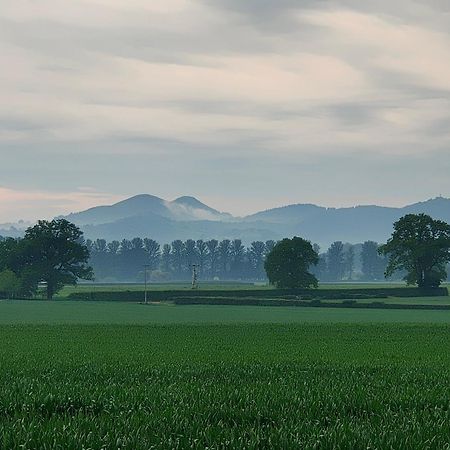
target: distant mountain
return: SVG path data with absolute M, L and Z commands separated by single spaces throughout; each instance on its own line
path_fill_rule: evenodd
M 256 218 L 260 221 L 269 224 L 282 224 L 288 228 L 288 235 L 297 235 L 302 236 L 325 247 L 335 240 L 340 240 L 351 243 L 356 243 L 371 240 L 382 242 L 386 241 L 392 232 L 393 223 L 405 214 L 414 213 L 425 213 L 436 219 L 440 219 L 450 223 L 450 199 L 439 197 L 427 201 L 414 204 L 401 208 L 373 206 L 359 206 L 348 208 L 327 208 L 301 204 L 272 209 L 249 216 L 244 220 L 251 220 Z
M 348 208 L 329 208 L 308 204 L 296 204 L 267 210 L 241 218 L 237 218 L 212 208 L 193 197 L 185 196 L 169 201 L 150 195 L 138 195 L 112 205 L 95 207 L 82 212 L 70 214 L 64 217 L 82 228 L 89 239 L 104 238 L 108 240 L 139 237 L 150 237 L 162 243 L 170 242 L 175 239 L 241 239 L 247 244 L 254 240 L 279 239 L 296 235 L 304 237 L 326 249 L 330 243 L 336 240 L 352 243 L 358 243 L 370 240 L 385 242 L 391 234 L 393 223 L 405 214 L 412 213 L 425 213 L 450 223 L 450 199 L 441 197 L 399 208 L 375 206 L 359 206 Z M 15 237 L 23 233 L 23 226 L 8 224 L 8 228 L 0 229 L 0 235 Z
M 248 216 L 243 219 L 246 221 L 263 221 L 272 223 L 285 224 L 290 223 L 297 224 L 316 216 L 326 210 L 326 208 L 311 204 L 296 204 L 294 205 L 290 205 L 267 210 Z
M 91 225 L 98 225 L 115 222 L 132 217 L 146 217 L 147 219 L 155 216 L 176 221 L 187 221 L 206 220 L 217 221 L 230 219 L 231 215 L 220 212 L 204 204 L 193 197 L 181 197 L 171 202 L 152 195 L 142 194 L 130 198 L 109 206 L 102 206 L 94 207 L 82 212 L 69 214 L 66 219 L 80 226 Z

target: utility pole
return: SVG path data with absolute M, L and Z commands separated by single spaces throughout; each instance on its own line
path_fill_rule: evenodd
M 144 303 L 146 304 L 148 303 L 147 294 L 147 270 L 150 266 L 149 264 L 145 264 L 144 267 L 144 278 L 145 282 L 144 297 Z
M 198 287 L 198 273 L 197 271 L 198 265 L 194 264 L 191 265 L 192 271 L 192 289 L 197 289 Z

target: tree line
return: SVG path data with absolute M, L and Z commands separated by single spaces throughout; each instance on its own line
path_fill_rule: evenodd
M 106 281 L 139 281 L 143 279 L 145 266 L 153 281 L 187 280 L 191 278 L 193 264 L 197 267 L 198 275 L 204 280 L 266 280 L 264 265 L 265 258 L 275 245 L 276 241 L 255 241 L 246 247 L 240 239 L 208 240 L 175 240 L 169 244 L 161 244 L 152 239 L 136 237 L 130 240 L 115 241 L 108 242 L 104 239 L 86 240 L 86 245 L 90 253 L 90 263 L 94 269 L 96 279 Z
M 366 242 L 363 246 L 363 263 L 365 270 L 369 269 L 367 256 L 376 251 L 379 260 L 370 258 L 370 273 L 377 273 L 381 265 L 385 265 L 384 276 L 391 279 L 393 275 L 400 275 L 408 285 L 415 285 L 423 289 L 431 289 L 438 288 L 444 280 L 448 279 L 448 265 L 450 261 L 450 225 L 424 214 L 408 214 L 394 223 L 394 230 L 387 243 L 378 247 L 374 243 Z M 277 243 L 266 259 L 265 268 L 270 283 L 280 288 L 317 288 L 319 280 L 316 276 L 320 260 L 317 249 L 309 241 L 299 237 L 290 238 L 286 238 Z M 347 269 L 349 278 L 352 273 L 351 269 L 354 258 L 354 253 L 351 246 L 344 255 L 343 242 L 334 242 L 328 251 L 328 271 L 331 263 L 335 263 L 332 268 L 341 271 L 337 274 L 340 278 Z
M 240 240 L 177 240 L 162 246 L 153 239 L 137 239 L 107 242 L 103 239 L 85 241 L 81 229 L 66 220 L 39 221 L 36 225 L 27 229 L 23 239 L 4 238 L 0 240 L 0 295 L 9 297 L 33 295 L 40 284 L 44 284 L 48 300 L 66 284 L 75 284 L 80 280 L 115 278 L 116 280 L 137 281 L 144 271 L 150 271 L 154 281 L 164 281 L 189 279 L 195 265 L 202 280 L 265 280 L 267 275 L 270 282 L 281 287 L 293 287 L 297 286 L 316 287 L 319 281 L 336 281 L 360 279 L 366 281 L 382 280 L 386 277 L 399 276 L 411 285 L 422 287 L 436 287 L 447 278 L 447 266 L 450 261 L 450 225 L 423 214 L 415 215 L 411 214 L 402 218 L 394 224 L 394 232 L 386 244 L 380 246 L 371 240 L 357 246 L 336 241 L 322 254 L 319 247 L 302 238 L 284 239 L 280 242 L 270 241 L 254 241 L 246 248 Z M 358 258 L 360 271 L 355 269 Z
M 169 244 L 162 245 L 153 239 L 137 237 L 131 240 L 113 241 L 109 242 L 104 239 L 86 240 L 86 245 L 90 253 L 90 263 L 94 270 L 96 281 L 142 281 L 144 276 L 144 266 L 146 266 L 152 281 L 159 282 L 190 279 L 193 265 L 197 266 L 199 275 L 202 280 L 238 280 L 263 281 L 267 280 L 264 265 L 267 256 L 278 242 L 272 240 L 266 241 L 255 241 L 246 247 L 240 239 L 208 240 L 175 240 Z M 373 241 L 368 241 L 362 244 L 352 245 L 336 241 L 322 254 L 317 243 L 312 247 L 319 256 L 318 264 L 311 270 L 320 281 L 342 281 L 346 280 L 377 281 L 383 280 L 388 259 L 378 254 L 379 244 Z

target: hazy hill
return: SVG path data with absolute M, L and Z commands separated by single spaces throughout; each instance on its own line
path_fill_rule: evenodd
M 104 238 L 108 240 L 130 238 L 137 236 L 150 237 L 164 243 L 177 239 L 207 239 L 240 238 L 247 244 L 254 240 L 278 239 L 288 236 L 298 235 L 317 243 L 324 249 L 334 240 L 355 243 L 371 240 L 384 243 L 391 233 L 393 222 L 408 213 L 425 213 L 450 223 L 450 200 L 441 197 L 399 208 L 372 206 L 359 206 L 348 208 L 327 208 L 309 204 L 290 205 L 259 212 L 243 218 L 237 218 L 212 208 L 193 197 L 184 196 L 172 201 L 168 201 L 151 195 L 138 195 L 112 205 L 95 207 L 78 213 L 69 214 L 66 218 L 80 226 L 89 239 Z M 0 235 L 16 235 L 24 232 L 18 228 L 10 228 L 0 231 Z
M 290 205 L 267 210 L 245 217 L 244 220 L 248 222 L 251 221 L 261 221 L 280 224 L 297 224 L 310 219 L 326 211 L 326 208 L 311 204 L 298 204 L 294 205 Z
M 156 216 L 176 221 L 209 220 L 213 221 L 229 219 L 232 216 L 220 212 L 204 204 L 192 197 L 181 197 L 173 201 L 167 201 L 153 195 L 142 194 L 130 198 L 109 206 L 102 206 L 94 207 L 82 212 L 69 214 L 66 218 L 77 225 L 96 225 L 110 223 L 133 217 L 143 217 L 156 219 Z

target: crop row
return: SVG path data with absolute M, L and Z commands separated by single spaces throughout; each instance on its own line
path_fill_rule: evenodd
M 1 327 L 0 334 L 2 345 L 0 352 L 0 448 L 69 448 L 73 449 L 94 448 L 116 449 L 179 448 L 447 448 L 450 431 L 450 400 L 448 389 L 450 378 L 448 343 L 449 326 L 431 326 L 257 325 L 234 326 L 176 326 L 154 327 L 122 326 L 40 326 Z

